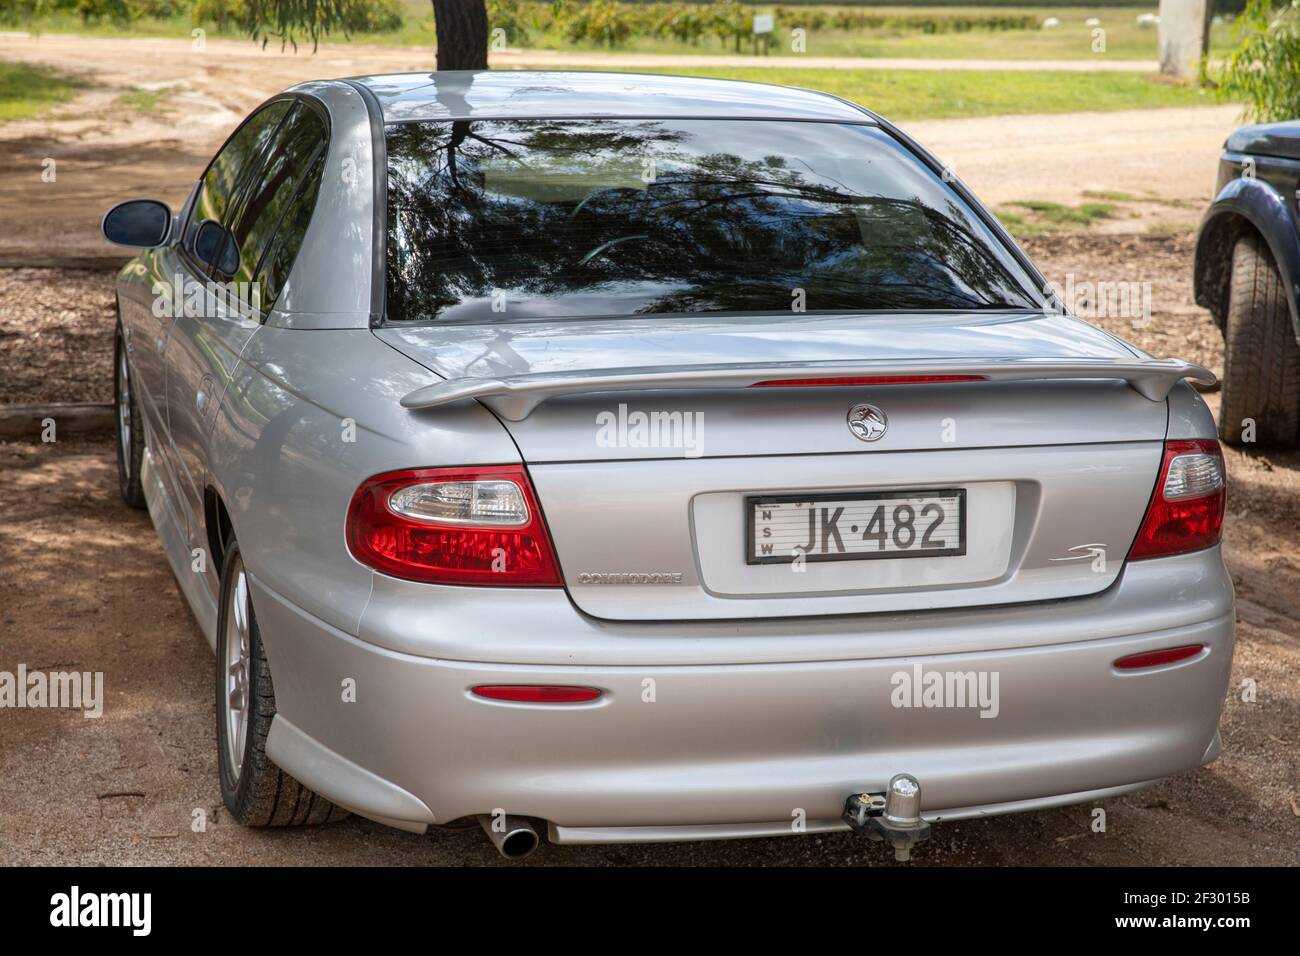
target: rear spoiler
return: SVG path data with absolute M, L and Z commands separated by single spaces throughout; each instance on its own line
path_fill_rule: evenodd
M 401 399 L 401 406 L 413 409 L 432 408 L 467 399 L 477 399 L 507 420 L 520 421 L 528 417 L 536 407 L 549 398 L 562 395 L 632 390 L 742 388 L 783 378 L 814 379 L 818 378 L 964 376 L 995 382 L 1096 379 L 1124 380 L 1144 397 L 1154 402 L 1163 401 L 1172 387 L 1184 377 L 1208 386 L 1217 380 L 1210 370 L 1179 360 L 1086 358 L 1082 359 L 1005 359 L 891 360 L 717 364 L 531 373 L 499 378 L 463 377 L 445 380 L 414 390 Z

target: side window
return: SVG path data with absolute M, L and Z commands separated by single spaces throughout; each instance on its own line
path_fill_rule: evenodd
M 313 109 L 299 102 L 280 126 L 272 140 L 264 162 L 251 182 L 236 221 L 232 227 L 234 241 L 239 249 L 238 267 L 231 277 L 238 283 L 252 283 L 258 274 L 258 267 L 297 197 L 316 158 L 323 155 L 328 137 L 327 125 Z M 264 308 L 270 308 L 265 289 L 254 287 L 250 294 L 257 298 L 250 303 Z
M 246 121 L 212 161 L 204 175 L 185 232 L 185 247 L 193 252 L 197 229 L 204 221 L 214 221 L 222 225 L 232 212 L 242 181 L 256 164 L 280 121 L 288 111 L 290 104 L 286 101 L 279 101 L 260 110 Z
M 271 248 L 264 258 L 258 279 L 261 290 L 263 311 L 269 311 L 279 296 L 300 248 L 315 208 L 325 164 L 325 150 L 321 149 L 315 156 L 282 220 Z

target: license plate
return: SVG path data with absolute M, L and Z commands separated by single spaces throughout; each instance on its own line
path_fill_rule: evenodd
M 893 558 L 958 556 L 966 554 L 965 488 L 945 489 L 774 496 L 750 496 L 745 499 L 748 511 L 746 560 L 748 564 L 792 563 L 800 557 L 809 562 Z

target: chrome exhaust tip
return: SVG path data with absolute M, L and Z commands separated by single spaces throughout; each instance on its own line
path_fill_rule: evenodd
M 513 860 L 521 860 L 532 854 L 540 844 L 540 837 L 534 828 L 525 818 L 506 815 L 503 811 L 490 814 L 482 814 L 476 818 L 497 850 L 503 857 Z

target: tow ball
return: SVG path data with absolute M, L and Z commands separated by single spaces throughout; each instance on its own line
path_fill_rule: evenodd
M 874 841 L 888 842 L 894 849 L 896 861 L 909 861 L 912 847 L 928 839 L 930 835 L 930 824 L 922 819 L 920 813 L 921 789 L 918 779 L 908 774 L 898 774 L 890 779 L 886 793 L 864 793 L 851 795 L 846 800 L 843 817 L 853 831 Z

